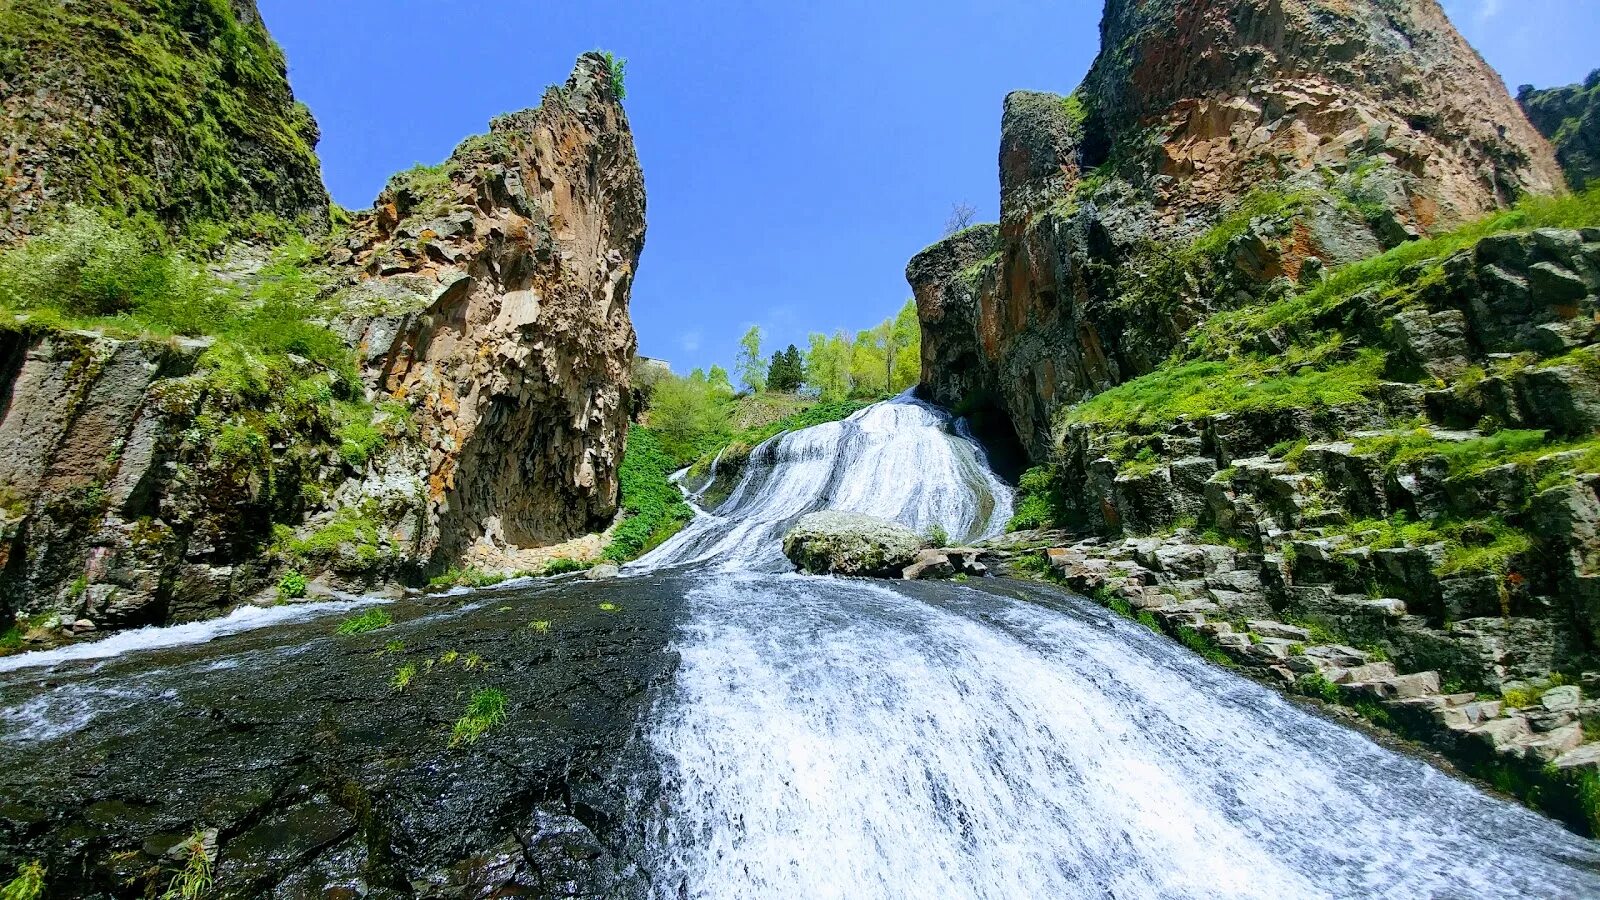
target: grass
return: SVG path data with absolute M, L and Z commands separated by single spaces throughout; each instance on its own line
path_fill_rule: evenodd
M 184 867 L 174 875 L 161 900 L 197 900 L 209 893 L 213 885 L 212 861 L 205 846 L 205 831 L 198 828 L 184 844 L 188 854 Z
M 544 635 L 550 632 L 552 624 L 549 620 L 537 620 L 530 623 L 529 627 L 537 634 Z
M 430 579 L 427 586 L 429 590 L 438 591 L 458 587 L 482 588 L 492 586 L 507 580 L 510 576 L 496 572 L 490 572 L 474 567 L 459 568 L 453 567 Z
M 347 619 L 340 623 L 336 630 L 337 635 L 354 635 L 366 633 L 390 626 L 394 623 L 388 612 L 380 608 L 373 608 L 359 615 Z
M 46 870 L 40 861 L 36 860 L 19 866 L 16 877 L 0 889 L 0 900 L 37 900 L 44 894 Z
M 1008 532 L 1063 525 L 1065 521 L 1067 505 L 1061 492 L 1059 469 L 1047 465 L 1033 467 L 1024 472 L 1019 481 L 1015 497 L 1014 513 L 1007 526 Z
M 1445 550 L 1443 559 L 1435 568 L 1436 574 L 1443 576 L 1464 573 L 1486 573 L 1503 575 L 1510 571 L 1512 562 L 1532 549 L 1533 541 L 1528 534 L 1496 517 L 1467 520 L 1445 519 L 1418 522 L 1402 512 L 1387 519 L 1368 519 L 1328 529 L 1331 535 L 1350 535 L 1359 546 L 1375 549 L 1426 546 L 1443 543 Z
M 10 652 L 18 650 L 23 646 L 23 630 L 19 624 L 13 623 L 0 633 L 0 652 Z
M 507 707 L 507 697 L 499 689 L 477 690 L 472 696 L 465 712 L 453 725 L 449 746 L 454 747 L 476 743 L 493 727 L 505 722 Z
M 1231 360 L 1201 360 L 1166 366 L 1101 393 L 1070 410 L 1064 418 L 1065 423 L 1148 429 L 1168 425 L 1182 418 L 1195 418 L 1227 412 L 1265 411 L 1294 408 L 1331 407 L 1364 402 L 1377 392 L 1384 365 L 1383 353 L 1368 348 L 1346 353 L 1341 345 L 1324 345 L 1282 357 L 1250 357 Z
M 415 678 L 418 672 L 417 666 L 411 663 L 407 663 L 398 668 L 390 680 L 391 687 L 398 692 L 402 692 L 406 690 Z
M 599 610 L 607 612 L 616 612 L 619 608 L 616 604 L 608 602 L 602 602 L 597 605 Z
M 594 563 L 573 558 L 563 557 L 558 557 L 545 563 L 538 571 L 539 576 L 546 577 L 576 572 L 586 571 L 594 567 Z M 648 541 L 646 543 L 650 546 L 655 546 Z
M 368 571 L 377 567 L 383 559 L 382 530 L 377 522 L 372 508 L 347 506 L 339 509 L 331 520 L 305 537 L 289 541 L 287 548 L 293 555 L 314 563 L 328 565 L 347 571 Z

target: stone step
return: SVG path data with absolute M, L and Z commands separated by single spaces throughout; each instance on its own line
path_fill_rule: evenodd
M 1268 620 L 1247 620 L 1246 625 L 1247 629 L 1264 638 L 1276 638 L 1289 640 L 1303 644 L 1310 641 L 1310 632 L 1305 629 L 1279 622 Z
M 1349 692 L 1370 696 L 1380 700 L 1405 699 L 1439 693 L 1439 674 L 1435 671 L 1427 671 L 1377 679 L 1347 682 L 1342 686 Z
M 1396 671 L 1391 662 L 1375 662 L 1344 669 L 1330 669 L 1326 674 L 1329 680 L 1337 684 L 1346 684 L 1375 681 L 1396 676 Z

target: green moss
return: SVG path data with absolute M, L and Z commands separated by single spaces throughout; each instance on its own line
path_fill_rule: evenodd
M 1510 570 L 1512 561 L 1532 550 L 1532 538 L 1526 532 L 1495 517 L 1468 520 L 1442 519 L 1415 522 L 1402 512 L 1388 519 L 1370 519 L 1330 528 L 1327 533 L 1348 535 L 1355 539 L 1356 545 L 1376 549 L 1426 546 L 1443 543 L 1445 550 L 1443 558 L 1435 568 L 1436 574 L 1483 573 L 1504 575 Z
M 291 540 L 287 549 L 293 555 L 318 564 L 330 564 L 343 571 L 371 571 L 382 561 L 381 529 L 374 517 L 375 511 L 368 508 L 344 507 L 336 512 L 332 520 L 302 539 Z
M 49 184 L 60 196 L 117 209 L 124 216 L 152 218 L 178 230 L 191 221 L 230 222 L 260 210 L 288 213 L 314 211 L 322 201 L 318 162 L 312 148 L 318 130 L 307 108 L 292 101 L 282 54 L 259 21 L 239 19 L 228 0 L 13 0 L 0 7 L 0 82 L 10 83 L 16 97 L 49 88 L 69 112 L 51 119 L 56 131 L 47 131 L 24 118 L 17 124 L 22 137 L 50 150 Z M 91 104 L 103 104 L 106 114 L 91 121 L 72 106 L 87 110 Z M 70 151 L 54 145 L 69 137 Z

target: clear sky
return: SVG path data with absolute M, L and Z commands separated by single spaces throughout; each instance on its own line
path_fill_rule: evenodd
M 1070 92 L 1085 73 L 1098 45 L 1099 0 L 871 0 L 637 2 L 513 0 L 258 0 L 270 28 L 289 56 L 291 84 L 321 123 L 323 173 L 334 199 L 350 208 L 367 208 L 392 172 L 419 162 L 436 163 L 498 113 L 537 104 L 546 84 L 563 82 L 579 52 L 604 48 L 629 59 L 626 103 L 646 179 L 649 236 L 631 302 L 642 354 L 669 359 L 677 370 L 733 361 L 739 334 L 760 323 L 771 345 L 803 344 L 806 332 L 867 328 L 894 312 L 910 295 L 902 273 L 908 257 L 938 237 L 953 202 L 968 202 L 988 221 L 998 216 L 997 153 L 1001 99 L 1012 88 Z M 1574 83 L 1600 64 L 1600 3 L 1595 0 L 1444 0 L 1457 25 L 1512 86 Z

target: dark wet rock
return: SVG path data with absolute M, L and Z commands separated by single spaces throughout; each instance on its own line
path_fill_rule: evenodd
M 356 896 L 453 898 L 503 896 L 622 897 L 642 895 L 636 871 L 622 856 L 628 837 L 618 831 L 630 772 L 640 770 L 631 741 L 651 688 L 667 678 L 676 662 L 667 646 L 683 588 L 642 579 L 625 582 L 583 582 L 473 595 L 482 607 L 466 612 L 447 599 L 388 607 L 397 624 L 362 635 L 334 637 L 338 616 L 88 666 L 73 663 L 56 672 L 23 670 L 5 675 L 7 697 L 39 712 L 35 724 L 60 732 L 18 743 L 13 719 L 0 739 L 0 868 L 39 857 L 48 865 L 52 897 L 131 896 L 164 889 L 178 863 L 167 854 L 198 829 L 216 829 L 218 897 Z M 451 730 L 474 691 L 501 690 L 507 699 L 506 719 L 474 743 L 451 747 Z M 409 667 L 409 682 L 397 687 L 397 674 Z

